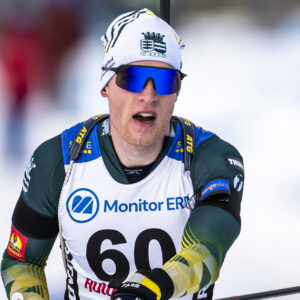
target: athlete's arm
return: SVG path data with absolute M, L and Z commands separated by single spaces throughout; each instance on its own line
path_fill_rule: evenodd
M 240 205 L 242 197 L 244 172 L 243 168 L 242 157 L 234 147 L 214 136 L 198 147 L 195 152 L 194 160 L 192 165 L 191 174 L 196 192 L 196 199 L 195 208 L 191 213 L 190 217 L 185 227 L 182 242 L 182 251 L 177 254 L 162 267 L 172 279 L 174 286 L 173 298 L 194 293 L 201 289 L 214 283 L 218 278 L 220 269 L 224 260 L 226 253 L 237 237 L 240 231 Z
M 49 298 L 46 280 L 44 271 L 45 261 L 52 247 L 53 243 L 50 239 L 43 246 L 41 241 L 36 240 L 39 245 L 38 249 L 45 257 L 38 262 L 30 262 L 28 257 L 24 258 L 20 257 L 25 261 L 12 257 L 11 254 L 19 252 L 10 244 L 3 256 L 1 267 L 2 276 L 8 299 L 31 299 L 38 300 L 43 299 L 48 300 Z M 35 243 L 34 239 L 29 239 L 26 241 L 33 246 Z M 25 235 L 22 235 L 18 230 L 18 237 L 24 239 Z M 22 295 L 23 297 L 17 298 L 16 295 Z M 16 233 L 16 230 L 12 228 L 12 232 Z M 28 252 L 28 247 L 25 251 Z M 15 298 L 13 298 L 15 294 Z
M 43 143 L 34 153 L 26 169 L 24 176 L 22 192 L 15 208 L 12 219 L 12 227 L 9 242 L 3 257 L 1 265 L 1 272 L 8 299 L 12 298 L 14 294 L 20 293 L 24 299 L 49 299 L 47 285 L 44 270 L 47 259 L 58 233 L 57 210 L 58 199 L 64 176 L 64 167 L 62 162 L 61 145 L 60 137 L 58 136 Z
M 203 288 L 212 285 L 218 278 L 220 269 L 227 251 L 233 243 L 239 233 L 240 225 L 232 216 L 222 209 L 212 206 L 203 206 L 195 209 L 192 213 L 185 228 L 182 243 L 182 250 L 166 263 L 162 268 L 170 277 L 174 285 L 174 291 L 171 298 L 176 298 L 182 296 L 192 294 Z

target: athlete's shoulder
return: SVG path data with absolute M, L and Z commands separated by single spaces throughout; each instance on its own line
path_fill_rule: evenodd
M 205 185 L 212 180 L 217 179 L 224 179 L 228 181 L 233 182 L 237 176 L 244 177 L 244 165 L 242 156 L 235 146 L 228 142 L 213 134 L 198 145 L 195 150 L 191 167 L 191 172 L 193 181 L 196 188 L 198 188 Z
M 103 134 L 109 128 L 109 124 L 108 119 L 109 115 L 105 114 L 101 114 L 92 117 L 85 121 L 77 124 L 67 129 L 61 134 L 62 150 L 64 164 L 67 165 L 70 163 L 70 152 L 75 153 L 78 151 L 78 155 L 76 155 L 76 163 L 87 162 L 93 160 L 97 158 L 101 155 L 99 144 L 97 129 L 100 123 L 102 130 Z
M 235 146 L 234 146 L 230 143 L 222 139 L 218 136 L 214 134 L 211 134 L 203 143 L 199 143 L 195 150 L 195 158 L 198 159 L 202 159 L 202 161 L 205 156 L 205 159 L 209 158 L 214 159 L 221 160 L 226 162 L 226 164 L 229 164 L 233 161 L 226 159 L 231 157 L 235 157 L 239 160 L 243 160 L 242 156 Z M 239 167 L 243 169 L 242 165 Z
M 58 135 L 45 141 L 40 144 L 33 153 L 26 167 L 24 176 L 23 187 L 23 191 L 27 192 L 29 185 L 31 177 L 41 173 L 49 172 L 59 164 L 62 162 L 62 158 L 61 143 L 60 135 Z
M 101 123 L 103 127 L 103 131 L 107 131 L 107 128 L 109 128 L 109 126 L 107 126 L 109 115 L 107 114 L 101 114 L 90 117 L 88 120 L 81 121 L 64 130 L 61 134 L 62 138 L 67 138 L 71 140 L 74 140 L 79 133 L 79 138 L 83 138 L 84 135 L 90 133 L 91 130 L 99 123 Z M 81 136 L 80 134 L 81 131 Z
M 31 208 L 45 215 L 52 215 L 56 213 L 55 210 L 57 199 L 56 199 L 62 185 L 65 174 L 63 163 L 61 147 L 61 141 L 60 134 L 47 140 L 39 145 L 30 158 L 25 170 L 24 174 L 22 192 L 22 197 Z
M 172 138 L 172 142 L 167 152 L 167 156 L 171 158 L 185 163 L 184 152 L 187 151 L 191 154 L 192 148 L 197 148 L 205 141 L 216 134 L 205 130 L 201 127 L 196 125 L 187 119 L 181 117 L 173 116 L 171 122 L 171 128 L 170 137 Z
M 38 146 L 34 152 L 33 156 L 36 159 L 44 160 L 49 161 L 49 160 L 52 162 L 58 159 L 58 160 L 62 157 L 61 144 L 61 140 L 60 135 L 57 135 L 43 142 Z
M 31 167 L 33 172 L 47 172 L 51 172 L 52 169 L 55 168 L 62 163 L 62 146 L 60 134 L 56 136 L 51 138 L 41 143 L 36 149 L 31 157 L 26 169 Z
M 206 130 L 200 126 L 197 125 L 193 123 L 189 120 L 185 118 L 181 117 L 173 116 L 172 121 L 172 127 L 177 129 L 174 132 L 174 136 L 181 138 L 182 138 L 183 133 L 187 131 L 189 127 L 193 127 L 193 130 L 195 134 L 195 141 L 193 141 L 194 145 L 192 145 L 196 148 L 203 142 L 207 139 L 215 135 L 213 132 Z
M 228 171 L 231 167 L 236 169 L 240 169 L 240 171 L 244 172 L 243 159 L 241 155 L 234 145 L 220 138 L 219 136 L 212 132 L 204 129 L 200 126 L 195 125 L 195 143 L 194 162 L 194 166 L 196 166 L 200 163 L 202 167 L 210 169 L 214 172 L 218 170 Z

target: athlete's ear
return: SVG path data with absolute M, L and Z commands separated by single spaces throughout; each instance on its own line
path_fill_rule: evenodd
M 108 84 L 102 89 L 101 94 L 101 96 L 106 98 L 107 96 L 108 98 Z

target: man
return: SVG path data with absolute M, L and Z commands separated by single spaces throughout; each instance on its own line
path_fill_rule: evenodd
M 109 296 L 124 299 L 163 300 L 182 297 L 186 299 L 212 299 L 212 291 L 226 253 L 240 232 L 240 206 L 243 184 L 243 165 L 242 158 L 236 149 L 212 133 L 195 126 L 189 120 L 172 117 L 174 107 L 184 75 L 181 71 L 181 40 L 170 26 L 147 9 L 125 13 L 113 21 L 103 38 L 105 53 L 101 79 L 101 94 L 108 98 L 110 115 L 94 117 L 65 131 L 60 135 L 43 143 L 34 153 L 26 170 L 23 185 L 23 189 L 12 218 L 12 235 L 19 240 L 19 252 L 8 246 L 2 260 L 2 274 L 8 297 L 12 299 L 49 299 L 44 272 L 45 262 L 59 231 L 67 276 L 65 299 L 104 299 Z

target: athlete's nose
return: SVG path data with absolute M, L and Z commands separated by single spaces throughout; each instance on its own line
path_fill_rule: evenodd
M 155 85 L 153 79 L 149 78 L 145 84 L 145 85 L 143 89 L 140 94 L 140 100 L 147 102 L 152 102 L 157 100 L 157 94 L 155 89 Z

